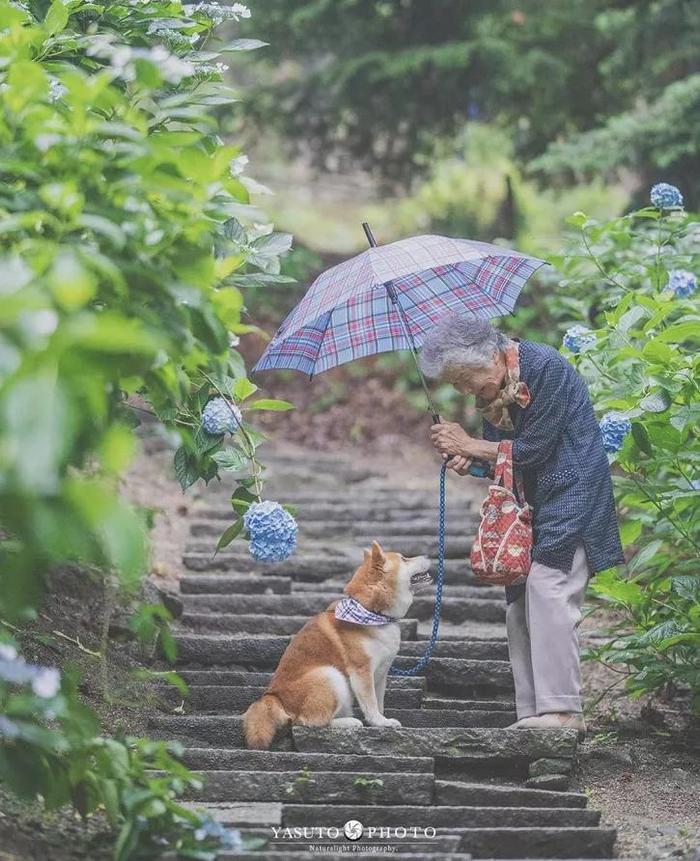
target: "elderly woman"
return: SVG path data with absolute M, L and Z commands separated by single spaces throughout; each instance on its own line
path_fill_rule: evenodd
M 439 320 L 424 339 L 420 363 L 426 375 L 451 384 L 459 391 L 476 395 L 476 406 L 483 416 L 483 440 L 470 436 L 459 424 L 448 422 L 431 427 L 432 442 L 451 468 L 463 476 L 474 457 L 495 462 L 499 439 L 513 439 L 513 468 L 522 471 L 526 499 L 533 507 L 533 548 L 531 569 L 525 585 L 506 588 L 506 627 L 516 695 L 517 727 L 572 727 L 585 732 L 581 701 L 580 657 L 577 629 L 581 619 L 581 607 L 589 577 L 596 572 L 624 562 L 618 527 L 610 473 L 602 438 L 585 383 L 570 363 L 555 348 L 503 335 L 487 322 L 452 314 Z

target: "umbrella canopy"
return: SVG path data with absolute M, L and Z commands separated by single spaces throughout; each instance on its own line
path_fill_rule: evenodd
M 300 302 L 285 319 L 253 370 L 292 369 L 312 375 L 355 359 L 383 352 L 404 349 L 414 350 L 437 319 L 452 311 L 483 318 L 501 316 L 512 312 L 522 287 L 544 261 L 515 251 L 482 242 L 426 234 L 373 247 L 319 275 Z

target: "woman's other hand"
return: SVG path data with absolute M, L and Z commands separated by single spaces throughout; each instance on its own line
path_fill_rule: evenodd
M 431 440 L 435 448 L 446 460 L 449 455 L 458 456 L 463 460 L 471 457 L 470 445 L 473 440 L 457 422 L 442 422 L 431 427 Z
M 471 465 L 472 459 L 457 455 L 449 459 L 446 464 L 448 468 L 454 471 L 461 476 L 466 476 Z

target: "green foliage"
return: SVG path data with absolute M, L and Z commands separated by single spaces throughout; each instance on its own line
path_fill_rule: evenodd
M 700 494 L 696 478 L 700 461 L 700 351 L 700 293 L 680 297 L 669 288 L 669 272 L 677 269 L 698 272 L 700 261 L 700 232 L 697 219 L 682 212 L 669 213 L 647 208 L 601 224 L 578 212 L 569 221 L 577 229 L 564 253 L 551 258 L 564 276 L 560 291 L 559 317 L 592 326 L 597 342 L 572 357 L 588 383 L 597 410 L 622 412 L 631 422 L 632 430 L 617 453 L 611 454 L 623 542 L 633 554 L 626 577 L 609 570 L 592 580 L 592 591 L 620 613 L 613 640 L 590 651 L 589 656 L 625 668 L 627 690 L 634 696 L 668 687 L 690 689 L 700 709 L 700 581 L 697 564 L 700 548 Z
M 477 3 L 464 0 L 406 0 L 402 3 L 311 0 L 281 0 L 265 8 L 266 28 L 273 45 L 259 56 L 259 70 L 248 112 L 268 129 L 275 126 L 284 141 L 309 150 L 318 165 L 334 170 L 351 163 L 375 171 L 390 180 L 405 180 L 422 171 L 432 159 L 436 140 L 452 137 L 468 121 L 479 120 L 502 126 L 513 143 L 520 167 L 552 146 L 551 157 L 540 164 L 569 180 L 590 168 L 594 177 L 604 168 L 634 167 L 647 181 L 661 169 L 667 179 L 684 185 L 689 199 L 697 200 L 699 189 L 696 173 L 698 129 L 696 57 L 700 20 L 695 4 L 679 0 L 641 4 L 628 0 L 568 0 Z
M 279 258 L 290 247 L 291 237 L 249 226 L 260 214 L 251 205 L 237 145 L 223 145 L 210 109 L 236 101 L 214 62 L 223 51 L 247 50 L 251 45 L 211 46 L 212 21 L 202 11 L 186 15 L 179 0 L 155 0 L 146 4 L 60 0 L 24 4 L 0 0 L 0 145 L 0 213 L 2 308 L 0 331 L 0 520 L 12 539 L 0 544 L 1 608 L 5 618 L 17 618 L 35 606 L 45 572 L 54 564 L 76 559 L 115 571 L 124 587 L 135 587 L 146 564 L 146 541 L 140 517 L 115 496 L 115 479 L 131 458 L 137 413 L 130 406 L 139 395 L 168 427 L 180 430 L 183 444 L 174 464 L 183 485 L 216 477 L 222 467 L 214 457 L 223 440 L 207 438 L 199 429 L 202 408 L 211 394 L 231 395 L 246 375 L 243 361 L 230 342 L 253 327 L 243 321 L 243 290 L 264 277 L 269 284 L 281 278 Z M 241 478 L 251 477 L 259 494 L 261 467 L 255 462 L 252 431 L 243 438 Z
M 180 0 L 90 2 L 86 0 L 0 0 L 0 475 L 0 618 L 19 620 L 34 615 L 46 573 L 61 562 L 78 561 L 117 575 L 123 589 L 135 591 L 147 564 L 146 519 L 119 499 L 116 485 L 135 448 L 134 429 L 144 408 L 181 436 L 174 467 L 184 486 L 235 468 L 242 487 L 252 486 L 259 499 L 262 469 L 254 452 L 264 438 L 244 421 L 232 449 L 201 431 L 202 409 L 213 394 L 241 403 L 255 392 L 233 343 L 255 327 L 245 321 L 243 289 L 284 282 L 279 259 L 291 246 L 291 237 L 260 225 L 261 213 L 251 204 L 239 146 L 223 144 L 211 110 L 237 101 L 216 61 L 222 52 L 247 51 L 262 43 L 238 42 L 213 47 L 213 17 L 236 17 L 213 4 L 183 6 Z M 28 797 L 41 796 L 50 808 L 70 803 L 84 815 L 103 809 L 117 833 L 115 859 L 140 857 L 170 848 L 189 858 L 211 859 L 222 834 L 176 800 L 199 782 L 161 741 L 101 738 L 95 715 L 77 700 L 76 680 L 64 679 L 60 692 L 50 693 L 51 675 L 37 692 L 16 680 L 17 662 L 0 673 L 1 734 L 0 773 L 11 789 Z M 173 657 L 175 651 L 164 607 L 142 606 L 131 620 L 136 635 Z M 288 409 L 288 403 L 250 401 L 251 409 Z M 181 687 L 176 674 L 162 677 Z
M 176 758 L 183 752 L 179 745 L 139 738 L 108 738 L 98 735 L 99 725 L 96 715 L 78 699 L 76 676 L 64 675 L 59 688 L 57 671 L 27 664 L 17 656 L 13 647 L 4 644 L 0 667 L 0 730 L 3 740 L 0 750 L 0 780 L 21 797 L 33 799 L 40 795 L 49 810 L 71 804 L 84 818 L 102 810 L 115 834 L 114 861 L 153 856 L 167 849 L 177 850 L 185 857 L 214 860 L 219 840 L 197 838 L 196 831 L 205 825 L 206 817 L 182 805 L 179 800 L 186 792 L 201 788 L 201 781 Z

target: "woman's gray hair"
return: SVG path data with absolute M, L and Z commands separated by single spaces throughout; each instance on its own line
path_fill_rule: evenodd
M 420 365 L 424 375 L 436 379 L 442 377 L 445 371 L 463 367 L 472 368 L 488 366 L 492 360 L 493 352 L 505 348 L 509 340 L 507 336 L 493 327 L 487 320 L 472 318 L 453 312 L 439 319 L 424 339 L 420 356 Z

